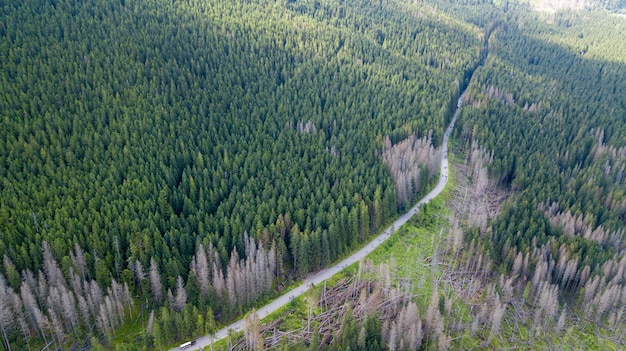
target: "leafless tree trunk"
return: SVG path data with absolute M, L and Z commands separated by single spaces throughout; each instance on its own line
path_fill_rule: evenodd
M 214 262 L 213 263 L 213 286 L 218 296 L 222 297 L 226 284 L 221 267 L 218 266 L 218 263 Z
M 60 269 L 56 260 L 53 255 L 49 245 L 46 241 L 42 241 L 43 257 L 43 265 L 44 271 L 46 275 L 48 285 L 53 286 L 65 286 L 65 279 Z
M 156 303 L 161 303 L 163 296 L 161 278 L 156 261 L 151 257 L 150 266 L 150 271 L 149 276 L 150 280 L 150 284 L 153 298 Z
M 264 345 L 263 338 L 261 334 L 260 323 L 258 315 L 255 308 L 244 318 L 244 332 L 248 348 L 248 349 L 253 350 L 262 350 Z
M 70 253 L 70 257 L 76 269 L 78 269 L 81 275 L 82 280 L 85 281 L 88 277 L 88 273 L 86 261 L 84 256 L 84 252 L 76 242 L 75 244 L 74 251 Z
M 12 306 L 11 296 L 13 293 L 6 283 L 4 276 L 0 272 L 0 330 L 2 334 L 4 343 L 8 351 L 11 351 L 11 346 L 9 342 L 7 332 L 12 327 L 13 323 L 14 312 Z
M 149 315 L 146 331 L 147 331 L 147 333 L 151 334 L 153 329 L 154 323 L 154 310 L 151 310 L 150 314 Z
M 174 302 L 172 305 L 173 309 L 177 312 L 181 312 L 185 306 L 187 299 L 187 295 L 183 280 L 181 276 L 178 276 L 177 279 L 176 294 L 174 298 Z
M 506 306 L 501 303 L 499 296 L 496 292 L 495 294 L 495 298 L 492 304 L 493 309 L 491 314 L 491 318 L 492 324 L 488 339 L 489 344 L 494 337 L 499 334 L 502 319 L 506 310 Z
M 210 275 L 209 264 L 205 250 L 201 243 L 198 248 L 195 256 L 192 260 L 192 265 L 191 270 L 195 273 L 199 283 L 200 291 L 203 297 L 207 297 L 210 285 Z

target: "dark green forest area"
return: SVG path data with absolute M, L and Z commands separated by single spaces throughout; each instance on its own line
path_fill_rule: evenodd
M 45 343 L 58 348 L 80 347 L 91 336 L 110 344 L 117 330 L 128 321 L 139 319 L 150 332 L 139 336 L 138 343 L 161 348 L 174 341 L 210 331 L 214 319 L 221 323 L 235 317 L 261 297 L 339 258 L 375 232 L 409 203 L 397 200 L 395 182 L 381 156 L 385 148 L 415 135 L 438 146 L 466 76 L 478 62 L 482 41 L 481 30 L 423 4 L 359 1 L 316 2 L 150 1 L 8 1 L 0 5 L 0 105 L 2 124 L 0 143 L 0 252 L 3 256 L 0 284 L 2 347 L 9 349 L 40 349 Z M 428 176 L 409 188 L 415 195 L 427 187 Z M 422 165 L 423 174 L 437 172 Z
M 587 321 L 613 332 L 618 344 L 626 310 L 625 242 L 626 200 L 626 28 L 623 1 L 592 2 L 584 9 L 541 13 L 517 2 L 449 1 L 289 0 L 285 1 L 169 0 L 25 0 L 0 3 L 0 204 L 0 347 L 8 350 L 73 349 L 89 346 L 123 349 L 164 349 L 180 341 L 209 333 L 312 272 L 335 262 L 379 231 L 429 187 L 438 169 L 438 149 L 462 89 L 469 87 L 454 135 L 455 151 L 465 156 L 483 150 L 487 172 L 473 180 L 499 189 L 508 196 L 497 215 L 478 227 L 464 222 L 465 243 L 461 251 L 470 266 L 489 266 L 490 278 L 500 285 L 484 295 L 520 309 L 538 308 L 521 321 L 495 309 L 511 325 L 526 325 L 532 335 L 560 323 Z M 368 315 L 361 329 L 383 349 L 393 349 L 379 332 L 385 322 Z M 433 322 L 423 314 L 404 324 L 413 328 Z M 435 292 L 429 316 L 447 303 Z M 424 306 L 405 305 L 393 313 L 406 314 Z M 523 303 L 504 300 L 505 291 L 523 297 Z M 339 338 L 330 344 L 343 349 L 351 342 Z M 360 329 L 356 321 L 346 320 L 352 331 Z

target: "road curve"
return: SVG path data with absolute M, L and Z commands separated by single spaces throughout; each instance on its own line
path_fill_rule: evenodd
M 457 104 L 457 108 L 451 121 L 444 134 L 442 145 L 440 172 L 439 180 L 435 188 L 425 196 L 414 206 L 392 223 L 386 230 L 376 237 L 368 244 L 339 263 L 331 267 L 310 275 L 304 280 L 302 284 L 274 300 L 270 303 L 257 310 L 258 317 L 262 319 L 271 313 L 288 304 L 291 300 L 304 294 L 313 285 L 318 285 L 349 266 L 359 261 L 389 238 L 391 234 L 404 225 L 417 211 L 419 207 L 439 195 L 444 188 L 448 180 L 448 140 L 455 123 L 465 96 L 465 91 L 459 98 Z M 244 325 L 243 318 L 216 332 L 212 339 L 213 342 L 223 339 L 228 336 L 230 332 L 236 333 L 242 330 Z M 204 336 L 195 340 L 195 344 L 184 349 L 186 350 L 199 350 L 210 345 L 212 336 Z M 175 351 L 181 350 L 179 346 L 170 350 Z

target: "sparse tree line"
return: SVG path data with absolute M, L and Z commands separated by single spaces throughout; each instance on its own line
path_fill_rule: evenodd
M 451 227 L 446 240 L 446 254 L 442 258 L 443 269 L 442 282 L 454 292 L 447 295 L 455 301 L 469 307 L 469 313 L 450 316 L 446 321 L 450 338 L 457 339 L 457 345 L 483 347 L 506 344 L 518 345 L 525 342 L 539 343 L 545 338 L 549 339 L 564 332 L 567 325 L 574 323 L 571 306 L 561 302 L 571 300 L 562 294 L 565 289 L 577 289 L 575 284 L 583 284 L 589 277 L 589 266 L 582 272 L 577 272 L 578 260 L 569 260 L 567 251 L 563 245 L 559 251 L 558 261 L 550 252 L 556 243 L 550 237 L 547 244 L 529 254 L 518 253 L 513 260 L 507 262 L 509 270 L 505 273 L 500 272 L 499 263 L 493 261 L 490 252 L 493 248 L 485 243 L 496 240 L 490 224 L 505 204 L 509 193 L 487 177 L 486 171 L 490 164 L 491 153 L 474 144 L 468 150 L 466 164 L 459 167 L 459 187 L 455 189 L 451 208 L 453 209 Z M 471 196 L 472 191 L 489 183 L 492 188 L 479 196 Z M 495 210 L 477 216 L 476 207 L 490 206 Z
M 600 267 L 593 269 L 588 265 L 580 266 L 580 256 L 571 254 L 571 248 L 550 238 L 546 244 L 530 253 L 524 254 L 519 251 L 512 261 L 508 261 L 510 271 L 497 275 L 498 265 L 485 255 L 475 255 L 461 254 L 457 267 L 449 276 L 448 281 L 457 280 L 451 285 L 468 289 L 458 281 L 470 282 L 474 295 L 466 296 L 468 302 L 480 296 L 486 297 L 484 287 L 498 291 L 499 312 L 487 306 L 493 306 L 493 301 L 476 307 L 478 313 L 473 317 L 479 320 L 494 320 L 494 312 L 501 321 L 506 321 L 510 328 L 508 333 L 504 334 L 489 332 L 489 340 L 495 337 L 504 339 L 511 343 L 538 341 L 560 335 L 572 326 L 592 325 L 606 329 L 612 336 L 612 341 L 622 346 L 626 341 L 621 334 L 625 320 L 623 315 L 625 308 L 623 266 L 625 260 L 622 254 L 616 255 L 607 261 Z M 470 247 L 471 252 L 488 252 L 486 247 L 473 237 Z M 558 247 L 557 254 L 553 254 L 554 247 Z
M 500 333 L 497 337 L 510 343 L 544 340 L 562 335 L 572 325 L 604 328 L 616 345 L 624 346 L 623 291 L 623 257 L 626 183 L 623 178 L 624 156 L 624 105 L 616 102 L 625 90 L 623 82 L 624 69 L 612 63 L 612 57 L 624 50 L 623 44 L 602 52 L 605 42 L 600 41 L 597 32 L 607 35 L 606 26 L 615 25 L 611 17 L 591 23 L 590 18 L 600 18 L 603 14 L 591 12 L 585 17 L 571 12 L 572 26 L 549 26 L 533 15 L 522 17 L 534 24 L 523 27 L 510 21 L 495 31 L 485 69 L 478 71 L 469 88 L 458 134 L 463 148 L 471 154 L 482 144 L 485 166 L 483 176 L 469 170 L 473 184 L 456 194 L 459 226 L 453 226 L 451 241 L 458 247 L 462 237 L 466 249 L 453 254 L 464 258 L 451 278 L 466 282 L 476 296 L 486 296 L 481 291 L 493 284 L 506 308 L 502 319 L 510 328 L 510 333 Z M 464 209 L 483 206 L 479 197 L 470 196 L 467 204 L 460 201 L 482 182 L 481 178 L 510 196 L 500 205 L 497 216 L 486 216 L 483 220 L 473 221 L 471 213 L 463 214 Z M 549 41 L 558 37 L 560 43 L 577 47 L 590 40 L 598 40 L 596 48 L 588 48 L 594 59 L 584 53 L 577 55 Z M 591 39 L 573 32 L 584 28 Z M 592 82 L 587 79 L 592 75 L 597 78 Z
M 626 342 L 619 333 L 626 321 L 623 317 L 625 300 L 623 296 L 624 286 L 623 265 L 625 261 L 621 248 L 623 244 L 622 229 L 610 232 L 601 226 L 594 228 L 589 217 L 575 216 L 569 211 L 561 212 L 557 203 L 553 202 L 549 207 L 540 202 L 538 209 L 546 217 L 545 228 L 562 231 L 561 235 L 533 237 L 529 246 L 535 248 L 530 251 L 522 251 L 509 240 L 503 243 L 493 224 L 494 216 L 480 216 L 478 222 L 473 209 L 494 202 L 506 210 L 507 205 L 502 196 L 508 191 L 485 191 L 485 196 L 473 196 L 473 191 L 483 183 L 498 187 L 495 182 L 488 179 L 487 170 L 493 156 L 473 143 L 469 150 L 467 165 L 462 165 L 459 184 L 452 206 L 455 211 L 451 230 L 448 239 L 448 253 L 454 268 L 446 273 L 445 281 L 453 287 L 467 304 L 481 297 L 481 303 L 475 306 L 471 328 L 472 336 L 477 331 L 476 326 L 487 321 L 495 321 L 488 334 L 484 330 L 487 345 L 494 337 L 507 339 L 512 343 L 524 342 L 518 335 L 528 333 L 528 340 L 538 340 L 563 333 L 569 325 L 591 323 L 608 328 L 615 336 L 613 340 L 619 344 Z M 512 329 L 505 335 L 499 333 L 500 324 L 504 320 Z M 590 250 L 590 241 L 602 246 L 604 250 Z M 462 180 L 465 176 L 471 181 L 468 187 Z M 597 260 L 602 260 L 602 265 L 594 264 Z M 498 252 L 507 253 L 503 258 Z M 497 271 L 504 268 L 505 274 Z M 501 243 L 501 247 L 490 243 Z
M 5 267 L 9 267 L 13 284 L 9 285 L 4 275 L 0 273 L 0 328 L 2 332 L 4 349 L 12 350 L 10 341 L 15 337 L 22 338 L 27 348 L 31 349 L 31 341 L 38 338 L 43 340 L 45 345 L 57 349 L 64 349 L 69 344 L 79 343 L 82 338 L 93 333 L 103 335 L 111 333 L 128 317 L 132 316 L 134 301 L 128 285 L 111 278 L 111 286 L 101 287 L 87 272 L 83 252 L 77 245 L 72 254 L 71 268 L 66 276 L 62 271 L 47 242 L 43 241 L 42 245 L 43 257 L 43 268 L 35 273 L 27 269 L 21 272 L 21 281 L 15 281 L 15 267 L 7 256 L 3 257 Z M 15 290 L 11 285 L 17 285 Z
M 32 340 L 41 338 L 46 345 L 53 344 L 55 348 L 63 349 L 70 345 L 82 346 L 79 340 L 91 335 L 112 337 L 117 327 L 127 318 L 137 317 L 139 311 L 134 307 L 136 299 L 142 303 L 141 309 L 150 308 L 147 330 L 152 338 L 145 341 L 152 342 L 158 347 L 164 347 L 175 338 L 209 331 L 208 325 L 214 328 L 214 313 L 209 307 L 208 312 L 198 310 L 196 306 L 205 306 L 213 298 L 219 301 L 218 306 L 227 306 L 214 312 L 233 315 L 252 303 L 259 297 L 270 292 L 277 274 L 277 256 L 274 248 L 267 250 L 246 234 L 245 239 L 246 258 L 239 259 L 239 255 L 233 251 L 228 265 L 224 271 L 212 247 L 206 250 L 200 245 L 191 265 L 190 281 L 185 282 L 181 276 L 177 276 L 175 289 L 165 289 L 158 265 L 152 257 L 147 271 L 139 260 L 132 264 L 133 278 L 145 295 L 138 298 L 132 294 L 128 284 L 122 283 L 111 277 L 111 286 L 103 288 L 90 277 L 86 265 L 84 252 L 77 245 L 71 256 L 71 266 L 66 275 L 60 268 L 47 243 L 43 242 L 43 268 L 35 274 L 27 269 L 16 277 L 16 269 L 8 257 L 4 255 L 4 265 L 9 268 L 11 283 L 0 273 L 0 328 L 5 349 L 11 350 L 10 340 L 20 337 L 29 348 Z M 148 295 L 153 303 L 148 306 L 142 304 Z M 154 318 L 155 310 L 160 311 L 158 318 Z M 190 296 L 195 304 L 188 304 Z

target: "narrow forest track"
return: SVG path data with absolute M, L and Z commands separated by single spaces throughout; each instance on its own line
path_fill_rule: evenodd
M 448 140 L 456 121 L 465 96 L 465 90 L 459 97 L 456 110 L 451 121 L 444 134 L 441 157 L 440 174 L 436 187 L 425 196 L 415 205 L 405 213 L 397 218 L 390 226 L 380 234 L 372 239 L 369 243 L 362 248 L 332 267 L 311 274 L 297 287 L 287 292 L 270 303 L 258 309 L 257 312 L 260 320 L 289 303 L 293 299 L 303 295 L 313 285 L 318 285 L 322 283 L 351 265 L 358 262 L 367 256 L 371 252 L 384 242 L 410 219 L 417 211 L 419 207 L 427 203 L 441 193 L 447 184 L 448 178 Z M 196 339 L 194 344 L 184 350 L 199 350 L 210 345 L 213 342 L 226 338 L 229 334 L 238 332 L 244 329 L 244 320 L 240 319 L 219 330 L 212 336 L 207 335 Z M 171 350 L 180 350 L 179 346 Z

